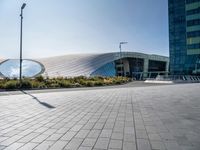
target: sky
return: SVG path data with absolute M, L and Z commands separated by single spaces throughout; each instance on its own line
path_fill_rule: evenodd
M 119 52 L 119 42 L 124 41 L 128 42 L 128 44 L 122 46 L 122 51 L 139 52 L 151 54 L 155 54 L 169 56 L 168 27 L 168 19 L 167 0 L 0 0 L 0 58 L 19 58 L 20 24 L 20 8 L 24 1 L 27 5 L 24 10 L 23 31 L 23 58 L 38 58 L 70 54 L 83 53 L 96 53 Z

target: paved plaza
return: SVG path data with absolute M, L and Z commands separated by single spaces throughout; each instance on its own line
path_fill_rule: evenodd
M 21 94 L 9 94 L 0 96 L 0 149 L 11 150 L 32 150 L 30 149 L 39 150 L 94 150 L 103 150 L 107 149 L 112 150 L 200 150 L 200 84 L 179 84 L 175 85 L 150 86 L 144 87 L 114 87 L 89 90 L 75 90 L 56 92 L 33 93 L 22 90 Z

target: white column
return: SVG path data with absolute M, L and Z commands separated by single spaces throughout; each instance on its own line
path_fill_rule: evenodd
M 148 72 L 149 60 L 148 58 L 144 58 L 144 67 L 143 72 L 145 72 L 144 75 L 145 79 L 146 78 L 148 74 L 146 73 Z

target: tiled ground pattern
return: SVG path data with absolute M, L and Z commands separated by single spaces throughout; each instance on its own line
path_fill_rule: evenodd
M 200 84 L 182 84 L 178 85 L 172 85 L 148 87 L 104 89 L 81 91 L 75 91 L 48 93 L 15 95 L 5 96 L 0 96 L 0 149 L 11 150 L 47 150 L 45 149 L 54 150 L 103 150 L 107 149 L 112 150 L 200 150 Z

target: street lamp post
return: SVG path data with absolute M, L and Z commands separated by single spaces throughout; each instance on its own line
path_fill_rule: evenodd
M 20 85 L 22 85 L 22 34 L 23 20 L 23 9 L 25 8 L 26 4 L 27 3 L 23 3 L 23 5 L 21 7 L 21 15 L 20 13 L 21 20 L 20 33 L 20 72 L 19 76 L 20 80 Z
M 121 76 L 123 76 L 122 74 L 123 70 L 122 72 L 123 69 L 122 62 L 122 47 L 121 49 L 122 45 L 121 47 L 122 44 L 127 44 L 129 42 L 121 42 L 119 43 L 120 55 L 120 62 L 121 70 L 120 68 L 121 74 Z

